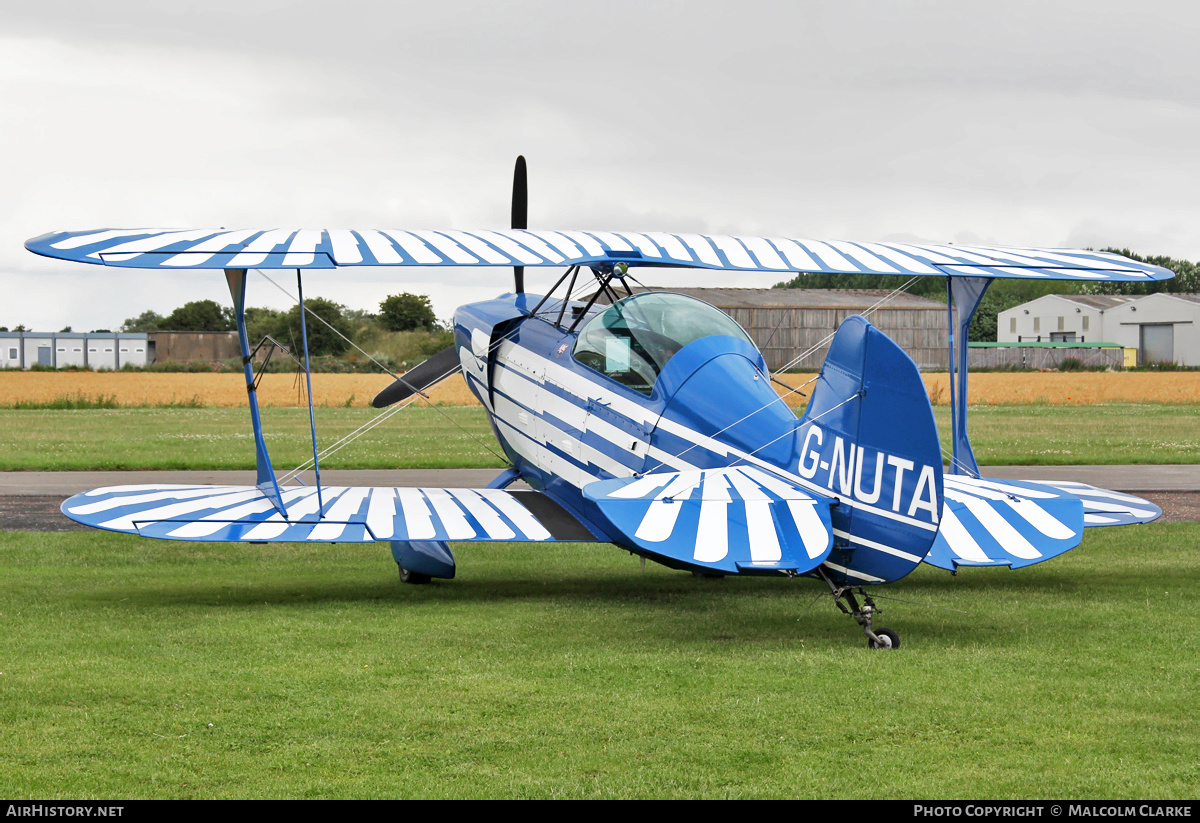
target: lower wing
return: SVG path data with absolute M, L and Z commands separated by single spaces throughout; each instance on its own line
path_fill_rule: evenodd
M 163 539 L 226 542 L 304 542 L 445 541 L 594 542 L 597 538 L 571 514 L 541 492 L 472 489 L 321 487 L 298 487 L 282 490 L 286 519 L 256 486 L 129 485 L 98 489 L 73 496 L 62 504 L 62 512 L 72 520 L 91 527 Z

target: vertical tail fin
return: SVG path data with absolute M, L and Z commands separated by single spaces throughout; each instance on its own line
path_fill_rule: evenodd
M 859 315 L 845 319 L 836 334 L 796 436 L 798 472 L 801 476 L 841 502 L 832 511 L 834 546 L 824 566 L 834 581 L 849 585 L 889 582 L 905 576 L 923 560 L 937 535 L 943 502 L 943 474 L 940 443 L 928 396 L 916 365 L 900 347 Z

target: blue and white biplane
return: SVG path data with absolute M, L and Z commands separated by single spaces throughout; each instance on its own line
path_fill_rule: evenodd
M 116 486 L 78 494 L 62 504 L 66 516 L 92 527 L 170 540 L 363 542 L 388 540 L 405 583 L 455 576 L 454 541 L 595 541 L 611 543 L 654 562 L 703 575 L 807 576 L 823 580 L 841 610 L 853 616 L 874 648 L 898 648 L 897 632 L 872 624 L 877 609 L 868 588 L 901 579 L 923 562 L 952 571 L 967 566 L 1026 567 L 1078 546 L 1085 527 L 1148 522 L 1162 514 L 1150 501 L 1077 483 L 1039 483 L 981 478 L 967 435 L 967 325 L 994 278 L 1135 281 L 1168 279 L 1172 272 L 1112 254 L 1088 251 L 820 241 L 780 238 L 590 231 L 530 231 L 525 226 L 524 163 L 518 160 L 511 230 L 480 231 L 228 229 L 114 229 L 46 234 L 25 243 L 36 254 L 85 263 L 166 271 L 223 270 L 236 313 L 257 457 L 255 486 Z M 280 483 L 270 462 L 258 412 L 251 352 L 244 316 L 247 273 L 253 269 L 295 269 L 303 306 L 301 270 L 359 267 L 514 267 L 515 292 L 457 309 L 454 345 L 385 387 L 373 404 L 380 408 L 420 393 L 461 369 L 510 465 L 485 489 L 322 487 L 314 436 L 315 486 Z M 773 388 L 764 358 L 745 331 L 719 310 L 681 294 L 632 292 L 629 271 L 647 266 L 790 273 L 837 272 L 945 277 L 948 285 L 953 451 L 945 467 L 930 401 L 916 366 L 903 350 L 861 316 L 850 317 L 837 330 L 802 419 L 795 416 Z M 525 267 L 566 268 L 544 296 L 524 292 Z M 590 273 L 597 292 L 586 302 L 570 297 Z

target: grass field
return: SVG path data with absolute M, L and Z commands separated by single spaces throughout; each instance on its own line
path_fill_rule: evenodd
M 245 409 L 199 408 L 156 409 L 0 410 L 0 470 L 251 469 L 254 465 L 249 416 Z M 1079 407 L 1041 405 L 972 407 L 967 415 L 976 456 L 982 464 L 1003 465 L 1023 464 L 1200 463 L 1200 405 L 1144 404 L 1111 404 Z M 481 407 L 452 406 L 431 408 L 412 405 L 321 463 L 330 468 L 500 467 L 499 451 Z M 264 427 L 273 462 L 281 470 L 290 469 L 311 458 L 307 409 L 272 408 L 263 411 Z M 379 414 L 376 410 L 332 408 L 318 411 L 318 439 L 324 448 Z M 950 428 L 948 407 L 934 407 L 944 446 L 948 446 Z
M 882 592 L 909 602 L 883 601 L 883 624 L 900 631 L 904 646 L 897 652 L 870 652 L 853 621 L 837 612 L 814 581 L 700 578 L 648 565 L 606 546 L 459 545 L 460 579 L 422 587 L 400 585 L 386 548 L 376 546 L 216 545 L 145 541 L 107 533 L 0 535 L 0 797 L 17 798 L 445 797 L 1196 798 L 1200 793 L 1200 607 L 1189 586 L 1200 576 L 1200 524 L 1089 530 L 1082 546 L 1051 563 L 1019 571 L 975 569 L 953 577 L 926 567 Z
M 456 544 L 459 580 L 402 587 L 385 546 L 201 544 L 149 541 L 106 533 L 0 533 L 0 796 L 19 798 L 495 797 L 1063 798 L 1200 798 L 1200 605 L 1189 587 L 1200 577 L 1200 523 L 1089 530 L 1082 546 L 1049 563 L 1022 570 L 972 569 L 954 577 L 926 566 L 883 591 L 881 624 L 902 634 L 899 652 L 868 652 L 861 631 L 810 581 L 692 578 L 598 545 Z M 244 408 L 191 408 L 183 397 L 175 408 L 0 410 L 0 469 L 252 468 L 253 446 Z M 1064 406 L 1040 403 L 972 406 L 969 423 L 980 463 L 1200 463 L 1200 405 L 1155 403 Z M 322 464 L 335 468 L 471 467 L 501 465 L 480 407 L 412 407 Z M 309 456 L 307 410 L 269 407 L 263 414 L 275 466 L 289 469 Z M 317 416 L 321 442 L 327 444 L 377 414 L 331 401 Z M 934 408 L 945 443 L 949 410 Z

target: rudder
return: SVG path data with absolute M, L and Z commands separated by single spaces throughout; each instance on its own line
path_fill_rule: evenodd
M 837 584 L 854 585 L 890 582 L 908 574 L 925 558 L 936 536 L 942 512 L 943 488 L 941 448 L 931 406 L 920 373 L 912 359 L 894 342 L 860 316 L 847 317 L 835 335 L 805 415 L 797 429 L 795 464 L 799 475 L 814 486 L 814 490 L 840 500 L 832 510 L 834 545 L 823 569 Z

